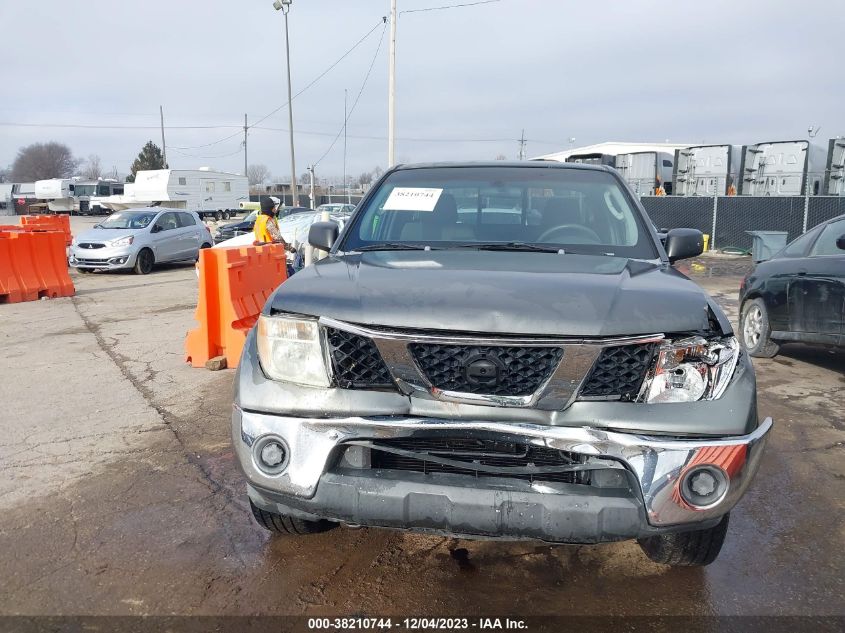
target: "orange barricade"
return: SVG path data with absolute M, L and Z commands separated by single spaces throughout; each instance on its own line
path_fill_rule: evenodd
M 21 226 L 28 231 L 58 231 L 63 233 L 65 237 L 65 245 L 70 246 L 72 242 L 72 236 L 70 226 L 70 219 L 68 215 L 26 215 L 21 217 Z
M 17 227 L 0 227 L 0 303 L 11 302 L 32 301 L 44 297 L 54 298 L 74 295 L 75 289 L 69 275 L 66 257 L 65 238 L 62 233 L 54 231 L 26 232 Z
M 247 334 L 257 321 L 260 312 L 269 296 L 287 277 L 285 251 L 283 245 L 264 245 L 260 246 L 205 249 L 201 250 L 198 266 L 199 272 L 199 296 L 195 317 L 200 326 L 189 332 L 185 342 L 186 360 L 196 367 L 202 367 L 209 359 L 225 355 L 228 367 L 237 367 Z

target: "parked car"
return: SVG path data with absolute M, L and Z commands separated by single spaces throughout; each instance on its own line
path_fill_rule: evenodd
M 740 341 L 752 356 L 769 358 L 778 354 L 781 343 L 798 342 L 845 346 L 845 214 L 815 227 L 789 244 L 769 260 L 759 263 L 744 279 L 740 288 Z
M 245 218 L 238 222 L 224 225 L 218 228 L 215 237 L 215 241 L 224 241 L 243 234 L 252 232 L 258 211 L 251 211 Z M 313 210 L 305 207 L 280 207 L 279 212 L 279 216 L 280 220 L 291 215 L 307 212 L 313 212 Z
M 197 260 L 200 248 L 212 247 L 213 240 L 209 230 L 196 212 L 158 207 L 151 207 L 116 212 L 97 225 L 74 238 L 70 249 L 69 264 L 82 272 L 90 272 L 94 270 L 134 269 L 137 274 L 148 274 L 156 263 Z
M 341 233 L 334 222 L 316 222 L 310 226 L 309 243 L 331 253 L 284 282 L 268 300 L 245 345 L 236 376 L 232 431 L 236 454 L 248 482 L 248 496 L 256 521 L 270 531 L 296 535 L 322 531 L 339 523 L 394 528 L 457 536 L 587 543 L 636 539 L 650 559 L 671 565 L 705 565 L 716 559 L 724 541 L 730 513 L 755 475 L 772 419 L 758 420 L 754 370 L 719 305 L 671 264 L 702 253 L 703 234 L 688 228 L 668 231 L 665 250 L 637 199 L 615 171 L 606 167 L 559 163 L 496 163 L 402 166 L 392 169 L 363 199 Z M 504 194 L 519 201 L 519 222 L 500 211 Z M 458 200 L 475 199 L 476 214 L 459 218 Z M 533 208 L 540 211 L 539 223 L 529 222 Z
M 352 213 L 355 208 L 355 204 L 327 203 L 318 206 L 316 210 L 322 212 L 328 212 L 334 215 L 347 215 Z
M 223 225 L 218 228 L 214 236 L 216 242 L 221 242 L 246 233 L 251 233 L 253 230 L 258 211 L 252 211 L 240 221 Z

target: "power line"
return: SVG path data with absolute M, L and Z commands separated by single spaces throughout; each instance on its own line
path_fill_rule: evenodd
M 133 125 L 108 125 L 86 124 L 40 123 L 4 122 L 0 122 L 0 127 L 25 127 L 48 128 L 70 128 L 93 129 L 127 129 L 160 130 L 160 125 L 151 126 Z M 166 129 L 209 129 L 240 128 L 240 126 L 232 125 L 209 125 L 201 126 L 195 125 L 193 126 L 166 126 Z
M 346 114 L 343 126 L 337 134 L 329 147 L 323 155 L 317 161 L 312 164 L 314 166 L 318 165 L 329 153 L 336 143 L 339 138 L 346 128 L 348 122 L 354 111 L 365 88 L 381 48 L 387 24 L 385 19 L 377 48 L 359 91 L 348 113 Z
M 479 0 L 474 2 L 446 5 L 436 7 L 413 9 L 400 11 L 399 14 L 425 12 L 467 7 L 499 2 L 502 0 Z

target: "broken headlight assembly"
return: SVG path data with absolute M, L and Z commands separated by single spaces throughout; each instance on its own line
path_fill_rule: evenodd
M 648 403 L 678 403 L 717 399 L 723 394 L 733 375 L 739 358 L 739 344 L 734 336 L 708 340 L 702 337 L 694 337 L 662 343 L 653 365 L 642 387 L 638 401 Z
M 273 380 L 290 382 L 308 386 L 321 387 L 328 387 L 330 383 L 321 341 L 320 330 L 316 320 L 286 316 L 269 316 L 261 315 L 257 325 L 257 347 L 261 365 L 267 376 Z

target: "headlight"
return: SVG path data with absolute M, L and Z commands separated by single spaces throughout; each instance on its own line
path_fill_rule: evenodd
M 664 343 L 661 347 L 653 368 L 644 384 L 642 392 L 642 401 L 649 403 L 675 403 L 717 399 L 722 395 L 734 373 L 739 355 L 739 346 L 735 337 L 729 337 L 712 340 L 706 340 L 700 336 L 686 339 Z
M 117 239 L 110 242 L 111 247 L 117 247 L 128 246 L 132 244 L 134 240 L 134 236 L 129 236 Z
M 73 237 L 72 240 L 71 246 L 77 246 L 79 242 L 78 241 L 77 237 Z
M 257 344 L 260 362 L 267 376 L 274 380 L 285 381 L 309 386 L 326 387 L 330 385 L 317 321 L 284 317 L 269 317 L 261 315 L 257 325 Z

